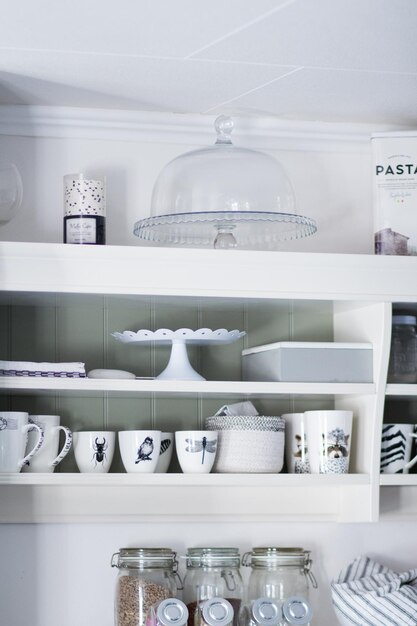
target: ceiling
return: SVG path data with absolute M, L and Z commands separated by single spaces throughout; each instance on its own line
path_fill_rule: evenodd
M 232 113 L 236 115 L 274 116 L 281 119 L 392 124 L 415 126 L 417 122 L 417 0 L 232 0 L 18 0 L 0 0 L 3 27 L 0 43 L 0 104 L 68 106 L 202 114 Z

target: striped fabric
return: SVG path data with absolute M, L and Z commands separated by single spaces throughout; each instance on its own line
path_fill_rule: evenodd
M 42 377 L 75 378 L 86 377 L 85 364 L 80 362 L 66 362 L 62 363 L 11 361 L 0 360 L 0 376 L 15 376 L 13 377 L 23 376 Z
M 341 572 L 337 580 L 332 582 L 331 587 L 333 605 L 340 624 L 346 626 L 417 626 L 417 568 L 401 573 L 397 573 L 365 556 L 360 556 Z

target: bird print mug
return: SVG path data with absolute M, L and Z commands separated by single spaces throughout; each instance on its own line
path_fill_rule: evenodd
M 152 473 L 155 471 L 159 457 L 161 442 L 161 431 L 151 430 L 133 430 L 129 431 L 120 431 L 118 434 L 120 453 L 125 470 L 129 473 Z

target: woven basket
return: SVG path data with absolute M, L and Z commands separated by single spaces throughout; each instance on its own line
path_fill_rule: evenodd
M 275 416 L 267 416 L 254 415 L 250 416 L 213 416 L 206 418 L 205 423 L 207 429 L 220 431 L 224 430 L 245 431 L 284 431 L 285 426 L 285 422 L 284 418 Z
M 205 423 L 208 430 L 218 430 L 217 452 L 213 468 L 213 472 L 224 473 L 278 473 L 283 468 L 285 435 L 284 437 L 285 422 L 284 418 L 273 416 L 214 416 L 205 419 Z
M 213 472 L 224 473 L 279 473 L 283 467 L 284 451 L 284 432 L 270 431 L 240 431 L 224 430 L 218 432 L 217 452 L 213 468 Z

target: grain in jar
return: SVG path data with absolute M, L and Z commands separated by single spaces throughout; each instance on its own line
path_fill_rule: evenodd
M 178 591 L 181 587 L 181 582 L 177 573 L 177 564 L 176 553 L 166 548 L 122 548 L 112 556 L 111 565 L 119 569 L 116 583 L 115 604 L 115 626 L 146 626 L 146 617 L 152 606 L 156 608 L 163 600 L 176 596 Z

